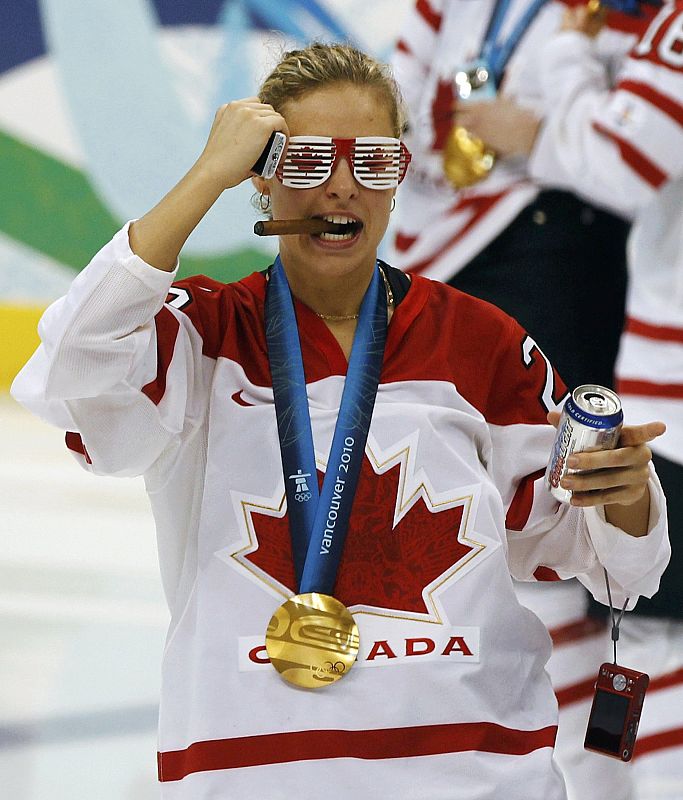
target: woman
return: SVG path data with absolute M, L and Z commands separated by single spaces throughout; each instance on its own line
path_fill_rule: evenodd
M 534 574 L 576 575 L 605 602 L 604 565 L 615 602 L 654 592 L 668 555 L 661 493 L 650 470 L 646 441 L 662 432 L 660 423 L 624 429 L 617 451 L 576 455 L 576 467 L 596 471 L 569 479 L 573 504 L 560 506 L 541 484 L 554 432 L 545 419 L 564 391 L 533 341 L 503 312 L 445 286 L 376 264 L 376 254 L 408 156 L 397 141 L 402 123 L 396 88 L 380 64 L 349 47 L 316 45 L 285 55 L 256 97 L 229 104 L 218 112 L 206 148 L 192 169 L 160 204 L 108 243 L 41 322 L 44 343 L 13 385 L 16 398 L 69 431 L 67 440 L 90 471 L 144 475 L 157 523 L 162 571 L 173 618 L 163 668 L 159 771 L 165 798 L 336 796 L 563 798 L 563 784 L 551 761 L 557 707 L 543 666 L 551 649 L 542 624 L 516 602 L 510 576 L 534 581 Z M 337 232 L 283 236 L 274 268 L 226 286 L 202 277 L 170 284 L 182 243 L 222 191 L 245 180 L 273 130 L 289 137 L 284 166 L 274 179 L 252 178 L 275 219 L 328 218 Z M 357 634 L 341 639 L 342 622 L 295 621 L 285 656 L 277 649 L 283 599 L 313 592 L 334 596 L 320 615 L 342 603 L 353 612 L 361 641 L 355 665 L 333 657 L 305 683 L 295 647 L 345 649 Z

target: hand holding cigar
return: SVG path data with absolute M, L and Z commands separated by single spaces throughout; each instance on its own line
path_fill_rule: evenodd
M 254 233 L 259 236 L 286 235 L 300 234 L 317 235 L 324 233 L 333 233 L 340 234 L 348 232 L 348 225 L 339 224 L 318 218 L 283 220 L 279 219 L 275 220 L 258 221 L 254 225 Z

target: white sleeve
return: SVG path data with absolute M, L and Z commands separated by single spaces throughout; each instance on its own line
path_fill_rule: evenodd
M 667 531 L 664 495 L 653 470 L 649 485 L 651 505 L 647 536 L 633 537 L 605 521 L 603 508 L 580 509 L 566 505 L 556 506 L 555 513 L 550 516 L 539 514 L 539 507 L 555 502 L 540 477 L 533 489 L 535 496 L 529 524 L 521 531 L 508 530 L 509 560 L 511 574 L 518 580 L 555 580 L 576 577 L 591 593 L 598 602 L 608 604 L 604 570 L 609 576 L 613 602 L 620 607 L 629 597 L 628 609 L 633 608 L 639 596 L 652 597 L 658 589 L 660 578 L 670 558 L 670 548 Z
M 170 444 L 178 440 L 184 428 L 195 424 L 201 415 L 203 378 L 200 337 L 185 315 L 164 303 L 175 274 L 153 268 L 133 253 L 128 243 L 128 225 L 100 250 L 74 281 L 67 294 L 48 307 L 39 324 L 41 345 L 13 382 L 11 392 L 16 399 L 34 413 L 71 434 L 71 449 L 80 452 L 83 467 L 98 474 L 135 475 L 144 473 Z
M 656 191 L 666 182 L 683 174 L 683 61 L 677 53 L 683 14 L 669 5 L 662 10 L 623 64 L 613 87 L 609 87 L 606 69 L 599 61 L 589 38 L 576 32 L 563 31 L 550 40 L 539 55 L 543 64 L 542 77 L 545 120 L 529 162 L 530 173 L 539 182 L 573 190 L 593 201 L 619 213 L 632 217 L 649 202 Z

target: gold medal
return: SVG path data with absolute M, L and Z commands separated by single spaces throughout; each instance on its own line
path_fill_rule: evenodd
M 460 126 L 454 126 L 450 131 L 443 154 L 444 173 L 454 187 L 459 189 L 472 185 L 485 178 L 494 166 L 495 160 L 495 153 L 488 148 L 482 140 Z
M 320 688 L 339 680 L 352 668 L 359 650 L 359 632 L 352 615 L 344 605 L 329 595 L 313 592 L 294 596 L 281 605 L 271 618 L 266 634 L 266 649 L 272 665 L 286 681 L 303 688 Z
M 485 178 L 493 168 L 495 161 L 495 153 L 479 138 L 460 125 L 454 125 L 449 133 L 443 152 L 443 161 L 444 173 L 453 186 L 457 189 L 468 187 Z M 485 60 L 480 59 L 465 66 L 455 72 L 453 83 L 455 93 L 459 103 L 494 99 L 496 93 L 493 76 Z

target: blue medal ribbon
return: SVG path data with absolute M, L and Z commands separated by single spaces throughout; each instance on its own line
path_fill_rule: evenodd
M 480 52 L 481 59 L 487 64 L 496 87 L 499 86 L 506 66 L 520 40 L 544 4 L 547 0 L 534 0 L 519 20 L 510 34 L 505 40 L 499 43 L 497 42 L 512 0 L 497 0 Z
M 322 489 L 318 490 L 315 456 L 301 348 L 292 296 L 284 269 L 278 255 L 271 271 L 265 301 L 266 335 L 290 525 L 293 558 L 299 593 L 317 592 L 332 595 L 342 554 L 381 372 L 387 328 L 387 308 L 380 268 L 377 264 L 362 303 Z

